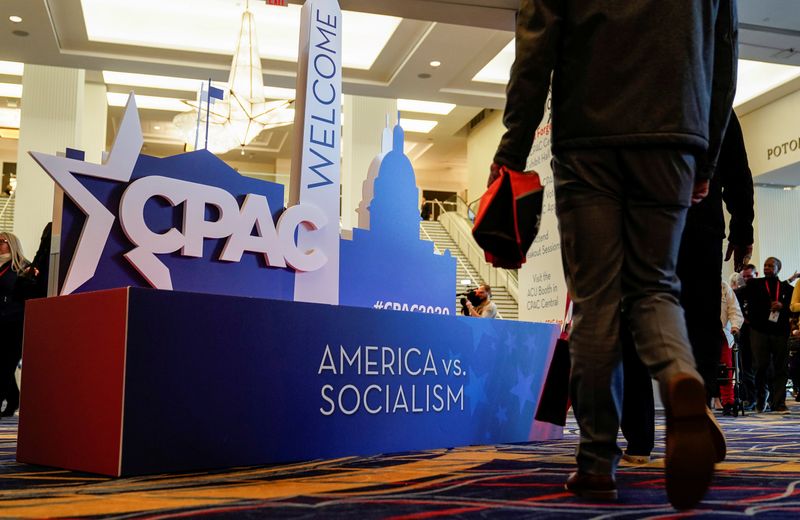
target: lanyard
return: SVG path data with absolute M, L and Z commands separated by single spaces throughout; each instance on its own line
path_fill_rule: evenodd
M 6 274 L 6 272 L 10 269 L 11 265 L 10 263 L 1 271 L 0 272 L 0 277 L 1 277 Z
M 777 285 L 776 290 L 776 294 L 775 301 L 778 302 L 779 300 L 781 283 L 779 279 Z M 770 299 L 772 298 L 770 289 L 767 280 L 765 280 L 765 286 Z

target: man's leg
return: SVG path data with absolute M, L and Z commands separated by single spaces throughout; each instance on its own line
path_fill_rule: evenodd
M 770 354 L 767 336 L 758 331 L 751 329 L 750 341 L 752 353 L 753 365 L 753 370 L 755 374 L 756 410 L 760 412 L 766 411 L 768 394 L 767 387 L 767 374 L 770 362 Z
M 719 308 L 722 261 L 722 240 L 714 233 L 708 231 L 708 223 L 703 221 L 708 217 L 703 208 L 693 208 L 688 211 L 686 225 L 682 237 L 677 266 L 677 274 L 681 282 L 680 303 L 684 310 L 688 335 L 697 370 L 704 379 L 708 400 L 719 395 L 717 382 L 719 361 L 721 353 L 720 338 L 722 331 Z
M 724 436 L 707 408 L 703 380 L 695 369 L 682 309 L 679 304 L 680 284 L 675 273 L 678 252 L 686 211 L 689 205 L 694 181 L 695 160 L 692 154 L 670 149 L 626 149 L 619 152 L 619 161 L 626 173 L 626 204 L 624 214 L 624 263 L 622 273 L 623 309 L 629 312 L 631 328 L 639 356 L 659 382 L 667 413 L 667 428 L 665 470 L 667 495 L 673 505 L 680 509 L 693 507 L 703 498 L 713 476 L 715 461 L 724 459 Z
M 649 371 L 639 358 L 624 315 L 622 319 L 621 340 L 623 352 L 623 363 L 624 383 L 621 428 L 627 442 L 626 457 L 649 457 L 654 446 L 655 429 L 654 422 L 655 415 L 653 389 Z
M 553 162 L 556 204 L 565 274 L 569 292 L 574 304 L 570 343 L 572 370 L 570 389 L 573 407 L 580 429 L 580 440 L 577 452 L 578 473 L 593 475 L 613 476 L 621 453 L 616 443 L 621 407 L 621 349 L 619 343 L 620 270 L 622 265 L 621 200 L 623 184 L 615 165 L 613 152 L 605 150 L 583 150 L 579 153 L 558 153 Z
M 769 335 L 769 342 L 775 371 L 772 389 L 772 406 L 773 410 L 782 411 L 786 408 L 785 402 L 786 394 L 786 387 L 788 379 L 788 344 L 786 338 L 778 335 Z
M 687 333 L 683 311 L 679 303 L 680 283 L 676 274 L 676 265 L 686 212 L 690 202 L 695 166 L 692 154 L 668 149 L 626 149 L 620 153 L 620 161 L 628 172 L 626 178 L 627 201 L 624 212 L 624 262 L 622 277 L 623 306 L 628 312 L 633 337 L 640 357 L 659 381 L 663 390 L 669 379 L 679 373 L 686 373 L 703 380 L 696 370 Z

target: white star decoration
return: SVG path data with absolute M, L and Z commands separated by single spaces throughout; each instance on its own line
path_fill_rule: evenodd
M 143 139 L 138 112 L 132 92 L 125 107 L 125 114 L 111 150 L 106 160 L 99 164 L 37 152 L 28 152 L 87 217 L 62 287 L 60 295 L 70 294 L 94 276 L 101 256 L 116 217 L 76 178 L 75 174 L 123 182 L 129 182 L 143 143 Z

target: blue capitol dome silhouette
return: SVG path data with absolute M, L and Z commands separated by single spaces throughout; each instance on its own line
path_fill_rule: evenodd
M 372 200 L 362 200 L 360 205 L 359 224 L 367 227 L 354 228 L 352 240 L 342 239 L 340 253 L 340 304 L 365 307 L 384 308 L 390 303 L 390 309 L 455 314 L 454 302 L 455 260 L 447 250 L 443 255 L 435 255 L 433 242 L 420 239 L 419 193 L 412 164 L 404 152 L 404 132 L 399 123 L 393 128 L 391 136 L 391 149 L 378 155 L 370 169 L 379 161 L 376 177 L 365 180 L 364 197 L 372 196 Z

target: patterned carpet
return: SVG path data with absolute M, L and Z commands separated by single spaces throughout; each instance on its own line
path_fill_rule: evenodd
M 210 472 L 115 479 L 15 463 L 17 418 L 0 420 L 0 515 L 4 518 L 83 517 L 164 519 L 197 516 L 220 518 L 306 518 L 317 517 L 415 519 L 446 518 L 737 518 L 745 516 L 763 518 L 797 518 L 800 514 L 800 497 L 796 488 L 800 480 L 800 406 L 792 402 L 793 415 L 764 414 L 735 418 L 720 418 L 729 441 L 728 459 L 720 465 L 710 491 L 698 509 L 679 514 L 669 506 L 663 489 L 662 438 L 658 439 L 656 459 L 646 466 L 619 468 L 620 501 L 612 504 L 598 504 L 577 499 L 563 491 L 563 483 L 573 466 L 572 455 L 576 441 L 574 421 L 568 425 L 564 440 L 524 445 L 482 446 L 362 458 L 352 458 Z M 663 433 L 663 423 L 660 419 L 659 436 Z

